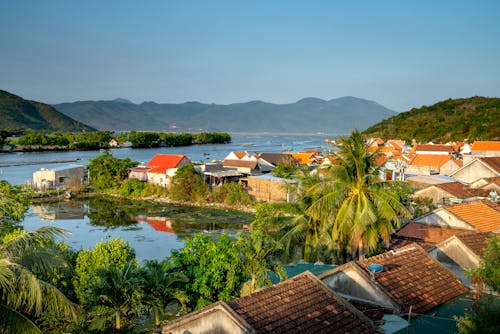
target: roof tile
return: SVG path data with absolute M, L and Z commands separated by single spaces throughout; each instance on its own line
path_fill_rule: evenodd
M 473 227 L 480 232 L 500 231 L 500 211 L 493 206 L 486 204 L 482 201 L 476 201 L 474 202 L 464 203 L 446 207 L 444 209 L 450 212 Z
M 500 141 L 476 141 L 472 144 L 471 149 L 473 151 L 484 151 L 488 150 L 493 151 L 500 151 Z
M 425 166 L 440 167 L 453 158 L 449 155 L 437 155 L 427 154 L 429 155 L 423 154 L 416 154 L 412 160 L 411 159 L 410 165 L 417 166 Z
M 158 167 L 166 169 L 175 168 L 177 167 L 184 158 L 188 158 L 184 155 L 183 155 L 161 154 L 157 154 L 147 163 L 146 167 Z
M 410 222 L 398 231 L 396 234 L 399 237 L 405 238 L 416 239 L 421 240 L 428 243 L 438 243 L 454 235 L 457 235 L 475 233 L 468 230 L 456 229 L 452 229 L 444 227 L 433 226 L 414 222 Z

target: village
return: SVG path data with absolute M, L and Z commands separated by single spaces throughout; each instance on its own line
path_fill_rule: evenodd
M 380 181 L 406 181 L 414 190 L 412 198 L 427 198 L 433 207 L 431 211 L 407 221 L 391 236 L 390 247 L 382 254 L 349 262 L 317 276 L 307 271 L 289 279 L 244 297 L 225 302 L 221 301 L 167 323 L 163 328 L 163 333 L 212 332 L 229 333 L 307 332 L 311 329 L 356 333 L 395 333 L 411 326 L 411 317 L 426 317 L 427 322 L 439 321 L 439 317 L 433 319 L 429 312 L 437 313 L 440 307 L 461 300 L 466 292 L 479 290 L 494 293 L 486 286 L 477 286 L 465 275 L 466 271 L 479 266 L 488 240 L 500 233 L 500 206 L 498 200 L 500 189 L 500 142 L 484 141 L 445 143 L 408 144 L 401 140 L 386 140 L 372 138 L 367 141 L 367 150 L 377 155 Z M 274 176 L 272 170 L 281 164 L 300 165 L 313 173 L 337 162 L 334 154 L 324 154 L 318 151 L 269 153 L 253 153 L 240 151 L 229 153 L 223 160 L 196 164 L 195 168 L 210 188 L 233 181 L 241 185 L 255 201 L 274 202 L 293 202 L 296 179 Z M 167 188 L 178 168 L 193 163 L 186 155 L 157 154 L 145 165 L 132 168 L 128 177 Z M 72 166 L 65 168 L 36 171 L 33 176 L 33 186 L 38 190 L 63 189 L 75 183 L 86 182 L 88 177 L 83 166 Z

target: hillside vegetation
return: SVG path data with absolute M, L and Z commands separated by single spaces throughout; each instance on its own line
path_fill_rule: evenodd
M 37 130 L 58 131 L 71 131 L 75 132 L 88 131 L 93 131 L 94 129 L 67 116 L 59 112 L 51 106 L 40 102 L 26 100 L 20 97 L 0 89 L 0 130 L 11 131 Z
M 425 142 L 433 140 L 440 141 L 460 141 L 466 138 L 470 140 L 500 140 L 500 98 L 475 97 L 470 98 L 450 99 L 432 105 L 410 110 L 389 118 L 366 129 L 364 133 L 369 135 L 378 136 L 384 139 L 395 138 L 407 140 L 415 139 L 421 142 Z

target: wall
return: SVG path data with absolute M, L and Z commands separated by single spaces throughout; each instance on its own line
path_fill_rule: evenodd
M 261 200 L 270 202 L 273 201 L 287 201 L 287 185 L 285 182 L 281 182 L 262 179 L 248 177 L 248 185 L 246 189 L 248 193 L 253 199 L 257 201 Z
M 498 176 L 498 175 L 488 168 L 482 163 L 479 161 L 474 161 L 469 165 L 453 174 L 451 176 L 466 183 L 471 183 L 481 178 L 486 178 Z

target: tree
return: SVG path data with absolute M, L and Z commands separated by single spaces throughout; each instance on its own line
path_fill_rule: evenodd
M 188 164 L 183 166 L 178 169 L 172 179 L 172 182 L 168 190 L 169 196 L 171 199 L 178 201 L 192 202 L 203 201 L 208 191 L 207 185 L 203 181 L 200 174 L 196 171 L 192 165 Z
M 113 266 L 119 271 L 128 263 L 135 260 L 135 254 L 129 243 L 119 239 L 112 239 L 111 241 L 98 243 L 92 250 L 84 250 L 79 252 L 76 261 L 75 274 L 73 278 L 73 282 L 75 289 L 75 293 L 81 305 L 85 307 L 88 307 L 97 302 L 95 294 L 92 293 L 92 285 L 101 279 L 98 274 L 98 269 L 107 268 Z
M 7 181 L 1 180 L 0 183 L 0 223 L 3 227 L 6 225 L 20 221 L 28 208 L 29 202 L 29 195 L 18 188 L 11 185 Z
M 309 217 L 321 221 L 323 228 L 327 231 L 336 250 L 338 259 L 342 262 L 346 260 L 346 256 L 364 256 L 366 251 L 371 252 L 377 249 L 381 242 L 388 245 L 391 232 L 400 225 L 400 217 L 410 217 L 410 213 L 402 203 L 396 191 L 392 189 L 390 183 L 378 181 L 379 170 L 375 163 L 376 155 L 367 151 L 365 141 L 359 131 L 353 131 L 350 137 L 339 139 L 339 150 L 336 155 L 337 164 L 332 165 L 322 181 L 309 188 L 307 192 L 314 200 L 305 212 Z
M 479 288 L 476 294 L 476 299 L 472 306 L 472 312 L 467 313 L 461 317 L 457 317 L 457 326 L 461 334 L 491 334 L 500 332 L 500 302 L 498 298 L 491 296 L 482 293 L 482 287 L 486 286 L 498 294 L 500 291 L 500 236 L 493 236 L 488 242 L 487 248 L 482 259 L 481 264 L 478 268 L 470 270 L 467 274 L 471 279 Z
M 169 267 L 166 261 L 150 260 L 146 262 L 142 272 L 144 285 L 143 290 L 143 303 L 148 309 L 154 313 L 155 321 L 155 325 L 159 328 L 161 316 L 164 314 L 165 307 L 172 301 L 176 300 L 184 307 L 189 301 L 188 297 L 184 291 L 178 287 L 178 283 L 184 283 L 188 282 L 187 276 L 181 272 L 169 272 Z
M 119 159 L 112 156 L 109 152 L 105 152 L 105 153 L 90 160 L 89 164 L 87 166 L 90 182 L 99 190 L 105 190 L 118 187 L 122 181 L 127 178 L 130 168 L 137 166 L 138 162 L 132 162 L 129 158 Z
M 140 313 L 141 308 L 142 286 L 143 282 L 140 276 L 140 272 L 133 260 L 119 267 L 113 265 L 106 268 L 99 268 L 96 273 L 98 279 L 92 282 L 90 289 L 96 300 L 97 316 L 95 323 L 95 327 L 101 329 L 105 328 L 105 324 L 110 318 L 114 318 L 114 328 L 118 331 L 122 329 L 122 322 L 129 316 Z
M 75 319 L 79 310 L 78 306 L 69 301 L 58 289 L 37 277 L 35 272 L 45 272 L 57 266 L 65 264 L 50 250 L 43 246 L 43 240 L 53 240 L 54 237 L 63 235 L 66 231 L 53 227 L 43 227 L 37 230 L 26 232 L 19 232 L 4 237 L 0 247 L 0 332 L 5 333 L 17 332 L 30 333 L 42 333 L 32 320 L 45 312 L 61 317 L 67 317 Z
M 208 235 L 197 234 L 192 238 L 186 240 L 186 246 L 181 250 L 173 250 L 169 259 L 172 266 L 172 271 L 180 271 L 185 273 L 189 279 L 189 283 L 186 286 L 186 292 L 190 298 L 189 307 L 198 309 L 210 304 L 219 300 L 227 301 L 236 296 L 237 296 L 239 287 L 247 279 L 241 269 L 241 260 L 234 242 L 225 234 L 220 235 L 215 243 Z
M 249 279 L 243 283 L 241 290 L 241 297 L 250 294 L 264 287 L 272 285 L 270 274 L 275 272 L 281 281 L 286 278 L 286 273 L 284 269 L 278 262 L 278 252 L 282 249 L 282 244 L 276 241 L 266 234 L 261 231 L 252 231 L 252 234 L 243 234 L 237 241 L 237 246 L 242 262 L 242 269 L 244 274 L 248 275 Z

